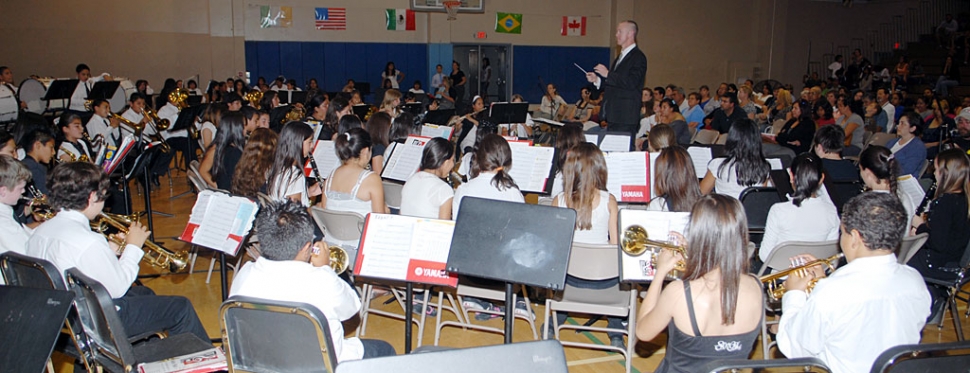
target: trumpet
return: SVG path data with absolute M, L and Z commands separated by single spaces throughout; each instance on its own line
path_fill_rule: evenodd
M 47 196 L 41 193 L 35 186 L 31 185 L 27 187 L 27 191 L 31 196 L 27 205 L 31 207 L 33 213 L 36 214 L 46 221 L 52 218 L 56 215 L 56 211 L 50 206 Z
M 661 250 L 672 250 L 681 254 L 686 260 L 687 254 L 684 247 L 663 241 L 651 240 L 648 233 L 644 227 L 639 225 L 631 225 L 624 230 L 620 244 L 621 250 L 631 256 L 638 256 L 643 255 L 646 251 L 651 251 L 652 261 L 655 264 Z M 676 263 L 674 270 L 673 270 L 666 276 L 671 279 L 680 279 L 686 270 L 686 262 L 682 260 Z
M 142 260 L 153 266 L 160 268 L 167 268 L 172 272 L 178 272 L 184 269 L 187 264 L 187 253 L 171 251 L 154 242 L 146 240 L 144 246 L 147 250 Z M 103 213 L 99 213 L 99 218 L 90 222 L 91 229 L 106 236 L 110 240 L 119 245 L 124 245 L 124 242 L 116 236 L 109 236 L 107 232 L 112 228 L 127 235 L 129 226 L 134 222 L 139 220 L 140 214 L 122 215 Z
M 335 245 L 328 245 L 327 247 L 330 260 L 329 265 L 334 271 L 338 275 L 339 275 L 346 271 L 349 267 L 349 256 L 346 250 L 339 246 Z
M 835 271 L 835 267 L 832 263 L 844 257 L 844 253 L 839 253 L 824 259 L 817 259 L 807 263 L 774 273 L 760 277 L 759 280 L 766 285 L 767 295 L 772 302 L 776 302 L 780 300 L 787 291 L 783 283 L 778 282 L 780 279 L 792 274 L 800 276 L 804 276 L 808 268 L 823 264 L 827 266 L 831 271 Z M 810 281 L 805 293 L 811 293 L 819 279 L 815 278 Z

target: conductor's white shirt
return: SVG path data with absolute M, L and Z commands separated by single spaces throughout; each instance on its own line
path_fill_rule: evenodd
M 144 253 L 141 248 L 133 245 L 127 245 L 120 257 L 116 256 L 103 235 L 92 231 L 88 219 L 81 212 L 73 210 L 62 210 L 53 218 L 40 225 L 34 232 L 27 244 L 27 255 L 49 261 L 63 274 L 67 269 L 74 268 L 103 285 L 113 299 L 122 297 L 136 278 L 139 270 L 139 263 Z
M 817 357 L 836 373 L 868 372 L 877 356 L 888 348 L 899 345 L 919 343 L 921 331 L 930 312 L 931 299 L 922 277 L 915 269 L 897 263 L 897 256 L 891 255 L 858 258 L 837 270 L 829 277 L 818 281 L 810 297 L 803 291 L 787 291 L 782 300 L 783 309 L 777 340 L 779 348 L 788 358 Z

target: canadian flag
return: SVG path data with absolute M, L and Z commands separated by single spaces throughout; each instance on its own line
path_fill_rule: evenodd
M 562 19 L 561 35 L 566 36 L 586 36 L 586 16 L 563 16 Z

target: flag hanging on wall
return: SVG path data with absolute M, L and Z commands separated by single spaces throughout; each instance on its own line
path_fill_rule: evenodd
M 506 13 L 498 12 L 496 15 L 496 22 L 495 31 L 501 33 L 521 34 L 522 18 L 522 14 L 514 13 Z
M 562 22 L 561 35 L 566 36 L 586 36 L 586 16 L 562 16 Z
M 415 15 L 414 11 L 407 9 L 386 9 L 385 15 L 386 17 L 386 24 L 387 30 L 407 31 L 411 31 L 415 30 Z
M 315 25 L 317 30 L 346 30 L 346 8 L 315 8 Z
M 291 27 L 292 23 L 292 8 L 288 6 L 260 6 L 260 28 L 277 28 L 281 27 L 286 28 Z

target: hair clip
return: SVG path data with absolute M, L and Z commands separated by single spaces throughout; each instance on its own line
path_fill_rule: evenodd
M 894 159 L 894 155 L 896 154 L 892 153 L 888 156 L 887 161 L 890 161 Z
M 496 173 L 504 170 L 504 167 L 501 166 L 494 169 L 494 170 Z
M 344 134 L 347 140 L 349 141 L 351 140 L 351 136 L 349 132 L 345 132 L 345 134 Z

